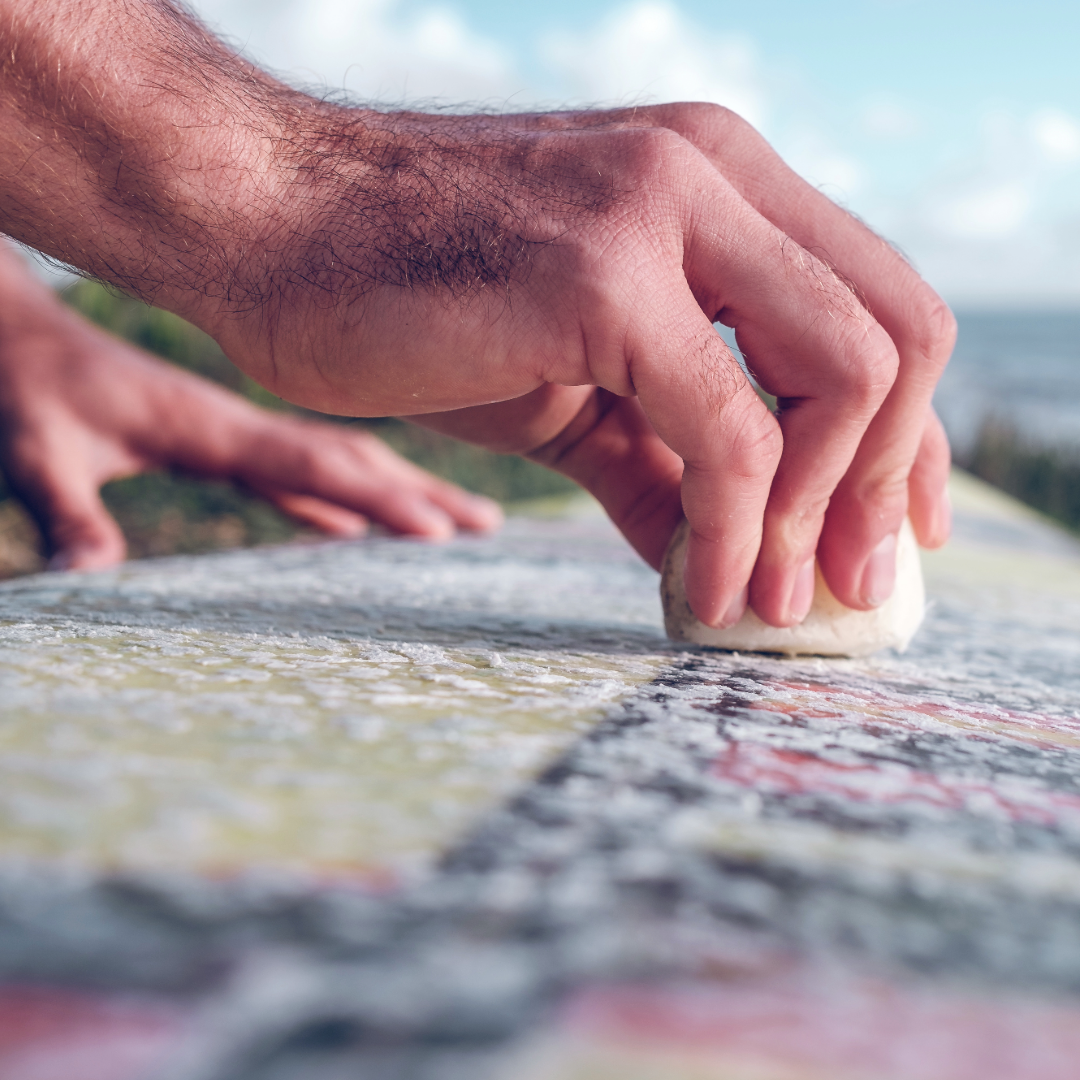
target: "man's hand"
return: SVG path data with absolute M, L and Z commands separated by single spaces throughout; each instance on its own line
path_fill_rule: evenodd
M 892 591 L 896 532 L 907 513 L 924 548 L 945 543 L 952 524 L 946 487 L 951 459 L 946 434 L 928 402 L 955 340 L 955 321 L 945 305 L 890 246 L 791 172 L 758 134 L 736 115 L 714 106 L 691 104 L 640 109 L 505 118 L 510 124 L 568 131 L 612 126 L 677 131 L 694 144 L 738 194 L 738 213 L 782 230 L 772 241 L 797 263 L 770 282 L 763 270 L 761 294 L 723 307 L 724 287 L 702 309 L 734 328 L 744 357 L 759 383 L 780 401 L 774 426 L 770 424 L 721 342 L 708 341 L 727 363 L 715 367 L 715 379 L 730 379 L 730 395 L 721 402 L 728 423 L 757 425 L 733 435 L 730 461 L 743 452 L 744 472 L 733 477 L 731 506 L 742 496 L 761 498 L 762 477 L 771 481 L 761 544 L 748 592 L 756 613 L 777 626 L 801 621 L 813 600 L 813 548 L 833 590 L 848 606 L 866 609 L 883 601 Z M 678 480 L 685 472 L 673 440 L 657 436 L 658 419 L 677 432 L 681 421 L 668 396 L 646 416 L 642 401 L 596 388 L 547 385 L 513 402 L 412 418 L 419 423 L 498 450 L 521 452 L 572 477 L 596 495 L 645 559 L 657 567 L 683 509 L 695 525 L 685 482 L 680 506 Z M 727 613 L 704 621 L 728 625 L 740 618 L 747 596 L 741 594 Z M 777 289 L 792 315 L 788 324 L 767 317 Z M 717 560 L 706 556 L 687 568 L 706 578 Z M 777 428 L 784 447 L 774 475 L 771 466 Z M 769 259 L 767 251 L 746 253 L 748 269 Z M 698 372 L 705 397 L 708 372 L 689 360 L 685 366 Z M 803 559 L 790 557 L 801 536 Z M 694 529 L 708 543 L 708 529 Z
M 290 91 L 238 59 L 162 0 L 61 0 L 46 9 L 27 0 L 0 0 L 0 158 L 19 164 L 0 179 L 0 228 L 178 312 L 212 333 L 241 368 L 286 398 L 321 410 L 363 415 L 424 414 L 432 424 L 496 448 L 528 453 L 578 478 L 596 493 L 643 555 L 655 565 L 681 508 L 694 528 L 687 554 L 686 589 L 697 616 L 711 625 L 734 623 L 749 601 L 774 626 L 799 622 L 810 606 L 815 550 L 834 594 L 850 607 L 870 608 L 890 594 L 895 535 L 909 506 L 923 544 L 944 540 L 947 448 L 929 409 L 931 394 L 951 349 L 955 326 L 945 306 L 889 246 L 792 174 L 752 129 L 722 108 L 692 105 L 607 113 L 472 117 L 383 114 L 329 105 Z M 730 324 L 757 380 L 781 403 L 778 417 L 769 415 L 712 326 Z
M 53 569 L 91 569 L 122 561 L 126 543 L 97 494 L 105 481 L 151 469 L 176 469 L 200 477 L 233 480 L 260 494 L 297 519 L 335 536 L 355 536 L 365 531 L 369 519 L 406 534 L 442 539 L 458 528 L 486 530 L 497 526 L 502 517 L 495 503 L 462 491 L 405 461 L 372 435 L 268 413 L 209 383 L 158 360 L 101 331 L 61 304 L 45 286 L 31 278 L 20 259 L 0 241 L 0 464 L 11 485 L 37 519 L 48 544 Z

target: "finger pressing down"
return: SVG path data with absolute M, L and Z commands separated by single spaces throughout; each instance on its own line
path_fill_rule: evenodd
M 948 532 L 948 510 L 945 492 L 949 450 L 937 420 L 926 421 L 932 394 L 955 342 L 956 324 L 947 307 L 895 249 L 787 167 L 756 131 L 729 111 L 705 106 L 673 106 L 658 110 L 657 117 L 691 140 L 758 213 L 841 276 L 834 281 L 850 282 L 894 347 L 899 365 L 886 402 L 875 415 L 849 471 L 832 496 L 818 550 L 819 563 L 833 592 L 846 606 L 865 609 L 882 602 L 892 591 L 896 534 L 909 508 L 919 541 L 927 546 L 942 543 Z M 766 586 L 755 579 L 754 595 L 767 607 Z
M 630 367 L 640 402 L 660 438 L 683 459 L 682 506 L 692 530 L 686 554 L 685 578 L 688 601 L 698 618 L 708 625 L 727 626 L 739 621 L 747 605 L 747 585 L 760 547 L 763 516 L 782 446 L 780 429 L 740 370 L 737 363 L 685 285 L 679 296 L 639 306 L 640 316 L 629 344 Z
M 813 559 L 831 495 L 853 460 L 864 433 L 892 385 L 898 362 L 893 342 L 833 271 L 764 218 L 716 173 L 692 210 L 683 266 L 691 291 L 677 315 L 695 329 L 695 339 L 677 357 L 654 341 L 634 356 L 634 383 L 657 431 L 687 462 L 683 491 L 685 509 L 694 531 L 688 550 L 686 574 L 688 596 L 697 616 L 711 625 L 729 625 L 737 616 L 745 594 L 757 614 L 770 625 L 789 626 L 806 617 L 813 594 Z M 711 327 L 714 318 L 733 327 L 748 364 L 764 389 L 778 397 L 779 415 L 771 417 Z
M 909 499 L 908 510 L 919 545 L 928 548 L 939 548 L 948 540 L 951 530 L 952 513 L 948 485 L 951 463 L 951 453 L 947 436 L 937 414 L 931 409 L 928 414 L 916 458 L 909 477 Z
M 934 387 L 949 356 L 956 327 L 945 305 L 896 250 L 789 168 L 754 128 L 729 110 L 707 104 L 682 103 L 635 110 L 622 116 L 624 122 L 640 126 L 657 123 L 685 137 L 760 215 L 849 283 L 895 346 L 900 366 L 888 399 L 852 466 L 852 473 L 833 494 L 820 541 L 819 562 L 833 593 L 848 606 L 866 609 L 883 599 L 891 589 L 895 536 L 909 507 L 919 541 L 925 544 L 942 531 L 919 531 L 930 522 L 927 500 L 936 501 L 935 517 L 948 512 L 937 479 L 940 469 L 922 467 L 931 460 L 942 461 L 943 440 L 920 442 Z M 752 589 L 755 604 L 772 609 L 765 561 Z M 808 592 L 809 571 L 804 563 L 802 597 Z

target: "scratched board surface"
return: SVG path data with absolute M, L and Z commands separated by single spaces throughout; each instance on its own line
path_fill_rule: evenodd
M 191 1080 L 490 1077 L 494 1080 L 1075 1080 L 1080 1032 L 1080 544 L 987 488 L 957 476 L 957 541 L 925 559 L 932 610 L 909 653 L 857 661 L 789 660 L 678 649 L 662 640 L 654 577 L 592 511 L 513 521 L 502 537 L 437 547 L 380 540 L 147 563 L 104 574 L 23 579 L 0 587 L 0 1069 L 3 1080 L 85 1077 Z

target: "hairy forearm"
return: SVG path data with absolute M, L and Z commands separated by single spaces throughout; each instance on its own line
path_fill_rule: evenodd
M 521 139 L 520 123 L 506 129 L 494 118 L 439 117 L 344 108 L 292 91 L 233 53 L 169 0 L 0 0 L 0 159 L 11 164 L 0 178 L 0 230 L 41 251 L 188 317 L 220 338 L 223 319 L 258 308 L 273 310 L 319 295 L 354 324 L 356 302 L 376 290 L 424 290 L 452 296 L 489 288 L 500 294 L 527 273 L 532 251 L 565 228 L 566 217 L 608 201 L 610 187 L 592 166 L 560 151 L 555 162 L 539 140 Z M 576 186 L 572 200 L 558 194 L 558 180 L 582 171 L 591 179 Z
M 5 164 L 0 182 L 0 229 L 48 254 L 145 297 L 185 311 L 199 305 L 194 298 L 227 296 L 244 254 L 272 224 L 274 190 L 261 167 L 277 134 L 274 107 L 296 110 L 298 98 L 228 51 L 193 20 L 164 0 L 60 0 L 46 5 L 30 0 L 1 0 L 0 5 L 0 158 Z

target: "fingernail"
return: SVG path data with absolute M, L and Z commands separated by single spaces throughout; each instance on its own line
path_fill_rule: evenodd
M 881 540 L 869 557 L 863 572 L 860 593 L 863 602 L 873 607 L 880 606 L 892 593 L 895 579 L 897 538 L 895 534 L 890 534 Z
M 718 629 L 726 629 L 738 623 L 745 613 L 748 604 L 749 588 L 747 584 L 735 597 L 718 625 Z
M 813 602 L 815 587 L 815 560 L 812 556 L 798 570 L 793 587 L 789 605 L 789 615 L 796 624 L 803 622 L 808 615 Z

